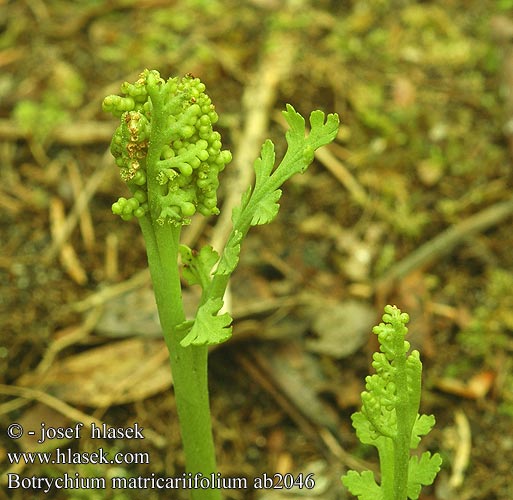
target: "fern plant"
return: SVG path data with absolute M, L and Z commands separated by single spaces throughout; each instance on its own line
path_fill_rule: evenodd
M 315 150 L 333 140 L 338 132 L 338 115 L 314 111 L 310 116 L 310 133 L 306 134 L 305 119 L 288 104 L 284 116 L 290 128 L 286 134 L 288 148 L 281 162 L 276 167 L 274 145 L 269 140 L 264 143 L 260 157 L 254 162 L 255 184 L 248 188 L 232 215 L 233 226 L 226 245 L 220 255 L 209 245 L 195 251 L 180 243 L 180 230 L 196 212 L 206 216 L 218 214 L 217 201 L 218 175 L 231 160 L 231 154 L 222 148 L 221 135 L 212 129 L 218 116 L 202 82 L 191 75 L 164 80 L 156 70 L 145 70 L 134 84 L 126 82 L 121 87 L 122 95 L 110 95 L 103 100 L 103 109 L 121 120 L 111 142 L 111 151 L 131 194 L 130 198 L 122 197 L 112 205 L 112 211 L 124 220 L 138 219 L 145 241 L 149 267 L 164 338 L 168 348 L 187 471 L 208 477 L 217 472 L 209 406 L 207 367 L 208 346 L 229 340 L 232 331 L 229 313 L 220 313 L 228 282 L 238 263 L 242 243 L 250 227 L 271 222 L 277 216 L 282 184 L 294 174 L 304 172 L 313 160 Z M 178 259 L 180 253 L 183 265 L 183 278 L 191 285 L 199 285 L 203 291 L 194 319 L 186 320 L 183 307 Z M 213 487 L 190 491 L 194 500 L 220 500 L 221 492 Z
M 362 404 L 361 411 L 352 414 L 352 421 L 358 437 L 362 443 L 375 446 L 379 454 L 381 482 L 377 483 L 371 471 L 358 472 L 350 470 L 341 480 L 352 494 L 363 500 L 418 500 L 422 486 L 432 484 L 440 468 L 442 460 L 438 452 L 433 455 L 427 451 L 419 457 L 410 455 L 410 450 L 417 448 L 423 436 L 429 433 L 435 423 L 434 415 L 419 415 L 422 366 L 418 350 L 414 350 L 409 353 L 410 345 L 405 339 L 409 317 L 395 306 L 387 305 L 384 309 L 383 322 L 372 329 L 378 337 L 381 352 L 374 353 L 372 364 L 377 373 L 366 377 L 366 390 L 361 394 Z

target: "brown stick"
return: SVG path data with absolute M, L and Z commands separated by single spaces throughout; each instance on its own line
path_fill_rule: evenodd
M 116 123 L 105 121 L 83 121 L 81 122 L 69 123 L 57 126 L 50 134 L 49 139 L 58 143 L 75 146 L 87 144 L 110 143 Z M 0 119 L 0 138 L 4 140 L 11 140 L 26 139 L 30 138 L 30 133 L 26 131 L 12 120 Z

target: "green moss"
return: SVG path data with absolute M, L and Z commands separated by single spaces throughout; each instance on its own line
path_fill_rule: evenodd
M 474 310 L 470 324 L 458 334 L 457 339 L 464 349 L 471 356 L 479 356 L 485 358 L 492 367 L 495 361 L 497 349 L 502 349 L 511 345 L 513 330 L 513 295 L 511 291 L 513 287 L 513 272 L 498 268 L 490 270 L 486 287 L 482 295 L 482 301 Z

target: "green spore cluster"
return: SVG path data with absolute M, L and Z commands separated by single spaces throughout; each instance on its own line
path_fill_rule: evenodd
M 405 362 L 408 391 L 413 399 L 408 421 L 412 426 L 417 415 L 416 399 L 420 399 L 420 391 L 416 391 L 420 376 L 421 365 L 418 351 L 413 351 L 410 356 L 405 356 L 410 348 L 410 344 L 404 338 L 408 330 L 405 325 L 410 321 L 407 313 L 401 313 L 398 309 L 387 305 L 383 319 L 384 323 L 374 327 L 373 331 L 378 337 L 381 352 L 374 353 L 372 365 L 377 373 L 366 377 L 366 390 L 362 394 L 362 412 L 371 424 L 369 429 L 375 439 L 380 435 L 395 438 L 397 434 L 397 419 L 396 406 L 399 400 L 397 392 L 398 384 L 396 378 L 398 374 L 397 360 Z
M 150 214 L 151 218 L 159 224 L 183 225 L 189 222 L 191 216 L 198 212 L 206 216 L 218 214 L 217 201 L 218 175 L 231 159 L 231 152 L 222 149 L 221 136 L 212 126 L 219 120 L 215 108 L 205 91 L 205 85 L 198 79 L 189 74 L 181 78 L 162 79 L 156 70 L 144 70 L 135 83 L 122 83 L 121 90 L 122 95 L 108 95 L 103 102 L 102 109 L 121 119 L 113 137 L 110 149 L 120 170 L 120 176 L 128 185 L 132 194 L 131 199 L 121 198 L 112 206 L 113 212 L 126 220 Z

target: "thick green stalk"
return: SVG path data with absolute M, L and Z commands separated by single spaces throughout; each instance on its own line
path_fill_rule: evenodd
M 394 474 L 395 460 L 395 445 L 393 441 L 387 438 L 379 449 L 379 454 L 381 477 L 381 488 L 383 492 L 383 499 L 387 500 L 405 500 L 400 497 L 395 497 L 395 485 L 396 475 Z
M 169 353 L 177 409 L 187 469 L 193 476 L 198 473 L 208 476 L 217 472 L 209 403 L 208 382 L 208 346 L 189 346 L 184 348 L 179 344 L 185 334 L 178 330 L 177 326 L 185 321 L 178 263 L 178 254 L 181 225 L 159 220 L 160 212 L 159 197 L 164 189 L 157 180 L 158 165 L 163 147 L 169 142 L 169 132 L 166 126 L 167 116 L 164 111 L 164 102 L 161 94 L 154 87 L 152 90 L 153 118 L 146 161 L 148 201 L 150 212 L 139 219 L 147 249 L 148 261 L 162 330 Z M 191 491 L 191 499 L 196 500 L 221 500 L 220 489 L 197 489 Z
M 193 474 L 200 473 L 206 476 L 217 472 L 214 443 L 212 434 L 208 391 L 207 364 L 208 348 L 204 346 L 189 346 L 185 348 L 179 344 L 184 334 L 177 331 L 176 326 L 184 321 L 185 317 L 183 309 L 180 282 L 177 261 L 180 226 L 152 224 L 148 216 L 139 219 L 146 244 L 148 259 L 160 320 L 169 354 L 174 386 L 174 390 L 183 444 L 187 471 Z M 192 500 L 221 500 L 220 490 L 213 489 L 207 490 L 191 490 Z
M 397 428 L 396 435 L 394 439 L 394 461 L 393 465 L 394 471 L 394 495 L 390 496 L 390 500 L 407 500 L 408 468 L 410 453 L 410 445 L 413 422 L 410 423 L 409 400 L 409 391 L 406 369 L 406 354 L 397 357 L 394 362 L 394 366 L 396 370 L 397 402 L 396 406 L 397 424 Z M 404 342 L 402 337 L 398 336 L 395 342 L 402 345 Z

